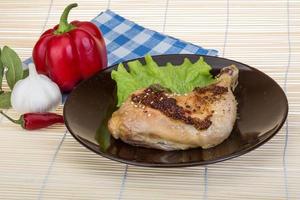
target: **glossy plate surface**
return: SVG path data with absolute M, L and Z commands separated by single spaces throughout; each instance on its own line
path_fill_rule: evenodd
M 96 75 L 78 85 L 69 96 L 64 107 L 64 115 L 67 128 L 77 141 L 89 149 L 107 158 L 129 164 L 154 167 L 176 167 L 200 165 L 204 165 L 222 161 L 244 154 L 258 147 L 267 141 L 279 131 L 283 124 L 287 116 L 288 110 L 288 104 L 287 99 L 283 91 L 277 83 L 265 74 L 253 68 L 238 62 L 218 57 L 203 56 L 206 62 L 211 65 L 213 74 L 218 74 L 219 69 L 234 63 L 239 69 L 239 83 L 234 93 L 238 102 L 238 118 L 230 137 L 221 144 L 213 148 L 205 150 L 200 148 L 181 151 L 173 151 L 169 152 L 158 150 L 132 146 L 110 137 L 107 127 L 107 122 L 116 108 L 116 83 L 111 79 L 110 72 L 118 66 L 113 66 L 102 71 Z M 199 58 L 199 55 L 161 55 L 152 57 L 159 65 L 164 65 L 168 62 L 175 64 L 181 64 L 186 56 L 194 62 Z M 144 62 L 142 58 L 140 62 Z

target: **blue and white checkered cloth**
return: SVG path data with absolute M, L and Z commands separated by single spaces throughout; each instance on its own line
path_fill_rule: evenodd
M 91 21 L 99 27 L 104 37 L 107 49 L 108 57 L 108 66 L 110 66 L 124 61 L 141 57 L 145 56 L 147 54 L 155 55 L 164 54 L 198 54 L 216 56 L 218 52 L 212 49 L 205 49 L 201 47 L 157 32 L 143 27 L 131 21 L 126 19 L 115 13 L 110 10 L 105 10 L 107 11 L 101 13 Z M 23 63 L 28 64 L 33 60 L 30 58 Z

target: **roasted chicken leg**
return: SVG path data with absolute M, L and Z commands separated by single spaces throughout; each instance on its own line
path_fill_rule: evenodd
M 192 148 L 201 147 L 205 149 L 216 146 L 224 141 L 230 134 L 233 128 L 236 118 L 237 112 L 237 103 L 232 91 L 234 90 L 237 84 L 238 76 L 238 68 L 232 65 L 222 69 L 214 84 L 201 88 L 195 88 L 192 92 L 182 95 L 171 93 L 168 90 L 155 85 L 134 92 L 118 110 L 114 112 L 108 124 L 108 127 L 113 137 L 117 139 L 119 138 L 125 142 L 134 145 L 165 150 L 169 151 L 174 150 L 182 150 Z

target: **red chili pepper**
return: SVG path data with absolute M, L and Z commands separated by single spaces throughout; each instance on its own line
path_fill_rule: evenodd
M 100 31 L 97 26 L 90 22 L 84 22 L 74 21 L 70 23 L 67 22 L 67 18 L 69 13 L 72 8 L 77 7 L 77 4 L 71 4 L 66 7 L 60 19 L 60 23 L 53 28 L 45 31 L 37 42 L 33 50 L 33 58 L 37 71 L 50 77 L 53 81 L 57 83 L 61 90 L 64 92 L 70 91 L 78 82 L 91 76 L 107 66 L 107 58 L 105 42 Z
M 45 128 L 54 124 L 59 123 L 64 123 L 64 121 L 63 116 L 53 113 L 27 113 L 23 115 L 17 120 L 13 119 L 7 115 L 2 111 L 0 111 L 1 114 L 14 123 L 19 124 L 23 127 L 22 128 L 29 130 L 34 130 L 38 129 Z

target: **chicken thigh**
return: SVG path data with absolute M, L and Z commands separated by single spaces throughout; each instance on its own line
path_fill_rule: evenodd
M 181 95 L 172 93 L 158 85 L 154 85 L 134 92 L 118 110 L 113 113 L 111 119 L 109 120 L 108 127 L 113 137 L 133 145 L 159 149 L 168 151 L 175 150 L 184 150 L 190 148 L 202 147 L 204 149 L 216 146 L 224 141 L 230 134 L 233 128 L 236 118 L 237 112 L 237 103 L 232 91 L 234 90 L 237 84 L 238 76 L 238 68 L 232 65 L 222 69 L 220 73 L 216 78 L 216 82 L 206 87 L 200 88 L 196 88 L 190 93 Z

